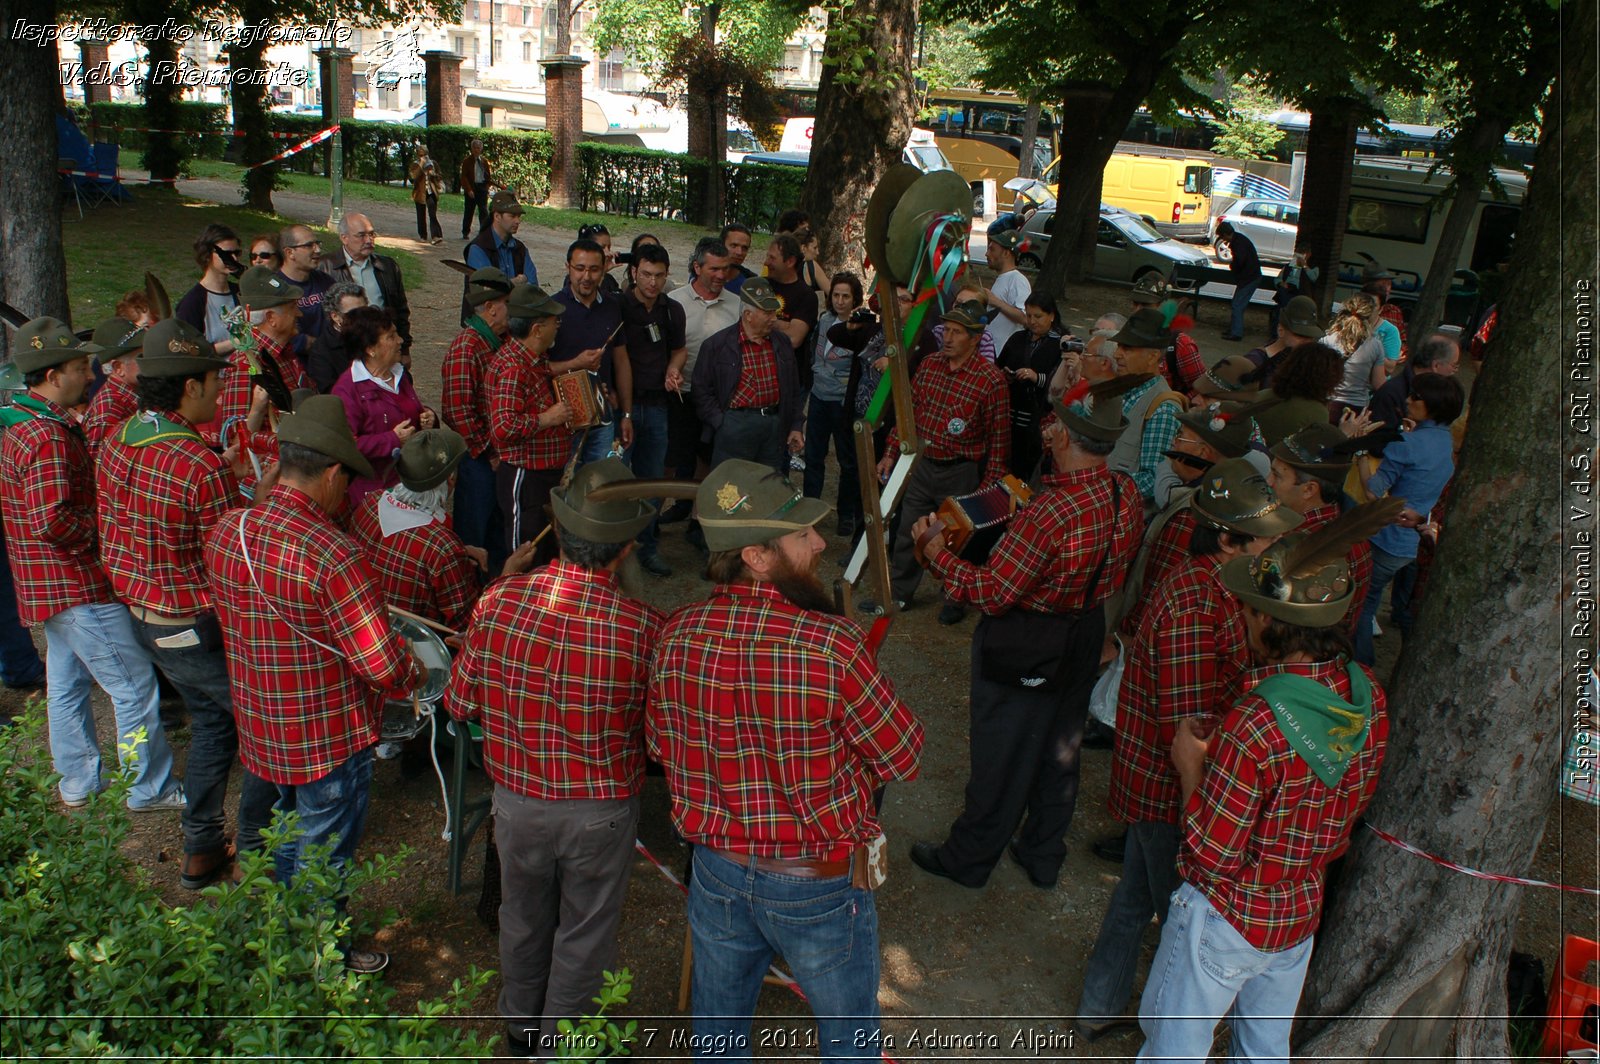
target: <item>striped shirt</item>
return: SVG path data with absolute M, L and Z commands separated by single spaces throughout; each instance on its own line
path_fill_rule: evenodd
M 630 798 L 640 793 L 644 775 L 644 705 L 650 655 L 666 618 L 658 610 L 621 594 L 615 574 L 559 561 L 532 573 L 503 579 L 485 592 L 467 634 L 465 649 L 455 662 L 443 704 L 455 718 L 482 720 L 485 770 L 496 783 L 522 795 L 544 800 Z

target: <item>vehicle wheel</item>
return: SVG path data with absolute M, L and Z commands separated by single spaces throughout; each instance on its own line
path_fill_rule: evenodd
M 1226 242 L 1221 243 L 1217 243 L 1213 245 L 1213 253 L 1217 261 L 1226 263 L 1231 261 L 1231 248 Z
M 1160 278 L 1164 276 L 1161 271 L 1154 267 L 1146 266 L 1136 272 L 1132 282 L 1136 285 L 1148 277 L 1152 277 Z
M 972 186 L 972 193 L 973 197 L 972 206 L 972 211 L 974 218 L 982 217 L 985 213 L 986 202 L 981 185 Z
M 1023 270 L 1035 271 L 1036 272 L 1042 268 L 1042 261 L 1038 256 L 1031 252 L 1025 252 L 1018 256 L 1017 263 L 1018 267 Z

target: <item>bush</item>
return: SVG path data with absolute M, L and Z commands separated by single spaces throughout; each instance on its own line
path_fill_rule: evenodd
M 680 154 L 595 142 L 582 142 L 575 149 L 579 210 L 693 222 L 699 213 L 699 184 L 708 179 L 713 167 L 709 161 Z M 803 168 L 764 164 L 721 164 L 726 216 L 759 229 L 774 230 L 780 213 L 798 204 L 807 173 Z
M 74 105 L 79 124 L 92 141 L 104 141 L 118 144 L 125 156 L 134 152 L 143 153 L 149 145 L 150 135 L 143 131 L 152 125 L 143 103 L 98 102 L 90 106 Z M 222 159 L 231 139 L 226 105 L 194 102 L 178 102 L 174 104 L 176 117 L 175 127 L 182 135 L 173 139 L 180 161 L 193 158 Z
M 493 975 L 472 968 L 444 1000 L 421 1001 L 410 1016 L 386 1016 L 395 993 L 378 978 L 347 973 L 334 942 L 351 928 L 329 901 L 342 879 L 328 863 L 327 848 L 308 848 L 309 866 L 291 887 L 266 878 L 266 856 L 246 857 L 242 884 L 210 886 L 192 907 L 170 908 L 120 849 L 127 832 L 126 779 L 114 785 L 82 811 L 66 813 L 56 799 L 55 777 L 33 752 L 45 749 L 38 708 L 0 735 L 0 925 L 6 928 L 5 960 L 0 978 L 0 1055 L 171 1060 L 222 1054 L 286 1059 L 486 1057 L 494 1041 L 446 1023 L 447 1011 L 464 1011 Z M 403 858 L 379 857 L 348 871 L 342 882 L 350 890 L 396 875 Z M 269 842 L 287 838 L 295 827 L 282 822 L 269 832 Z

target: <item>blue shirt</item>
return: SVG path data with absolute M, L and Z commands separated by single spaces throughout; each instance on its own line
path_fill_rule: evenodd
M 1367 482 L 1368 489 L 1376 496 L 1387 494 L 1404 499 L 1409 508 L 1426 517 L 1434 507 L 1453 473 L 1453 440 L 1448 427 L 1426 420 L 1386 448 L 1378 470 Z M 1392 524 L 1380 530 L 1370 541 L 1373 547 L 1398 557 L 1415 558 L 1421 536 L 1416 529 Z
M 602 383 L 613 387 L 613 366 L 612 349 L 626 343 L 618 327 L 622 321 L 622 303 L 620 298 L 598 291 L 592 306 L 584 306 L 567 285 L 551 297 L 564 307 L 555 341 L 547 357 L 553 372 L 564 372 L 561 364 L 590 349 L 604 347 L 604 352 L 597 372 Z
M 494 267 L 500 268 L 507 278 L 514 278 L 517 274 L 512 248 L 521 243 L 514 235 L 502 239 L 498 231 L 491 230 L 495 249 L 495 256 L 492 260 L 477 243 L 468 246 L 465 263 L 475 269 Z M 530 253 L 525 264 L 527 284 L 538 285 L 536 269 Z

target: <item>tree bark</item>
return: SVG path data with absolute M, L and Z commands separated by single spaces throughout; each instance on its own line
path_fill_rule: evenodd
M 1535 855 L 1553 799 L 1570 699 L 1563 701 L 1563 676 L 1580 679 L 1563 658 L 1563 607 L 1573 601 L 1574 580 L 1564 567 L 1564 532 L 1571 522 L 1560 497 L 1561 470 L 1589 468 L 1568 463 L 1593 449 L 1592 430 L 1561 435 L 1563 353 L 1578 349 L 1580 316 L 1569 309 L 1580 295 L 1592 306 L 1596 248 L 1595 158 L 1596 78 L 1592 56 L 1596 5 L 1582 2 L 1566 32 L 1557 92 L 1551 95 L 1501 313 L 1471 416 L 1478 431 L 1469 433 L 1431 585 L 1399 663 L 1391 695 L 1392 735 L 1382 780 L 1366 820 L 1404 840 L 1473 868 L 1523 875 Z M 1307 1061 L 1452 1054 L 1461 1059 L 1510 1059 L 1505 1021 L 1507 956 L 1524 890 L 1465 876 L 1411 856 L 1368 832 L 1357 832 L 1343 880 L 1332 890 L 1301 1004 L 1307 1020 L 1298 1054 Z M 1579 642 L 1592 654 L 1593 634 Z
M 179 129 L 178 105 L 181 89 L 170 79 L 156 81 L 153 74 L 165 64 L 177 64 L 179 47 L 171 34 L 153 32 L 144 42 L 147 53 L 147 65 L 143 95 L 145 105 L 146 125 L 155 130 L 166 131 Z M 146 133 L 146 147 L 141 160 L 153 179 L 173 183 L 180 175 L 180 166 L 187 153 L 183 152 L 181 135 L 169 132 Z M 158 26 L 173 13 L 174 5 L 167 0 L 138 0 L 129 9 L 134 21 L 141 26 Z
M 1042 105 L 1040 96 L 1036 93 L 1030 96 L 1026 107 L 1021 135 L 1021 149 L 1017 176 L 1021 178 L 1033 177 L 1035 173 L 1035 154 L 1034 147 L 1038 134 Z
M 0 69 L 5 71 L 6 88 L 0 95 L 0 167 L 5 193 L 0 199 L 0 296 L 30 318 L 47 315 L 70 321 L 62 232 L 61 182 L 55 171 L 59 145 L 54 119 L 60 90 L 56 43 L 37 44 L 23 41 L 8 32 L 0 34 Z M 55 0 L 19 0 L 8 9 L 8 20 L 22 19 L 46 27 L 58 23 Z M 0 328 L 0 358 L 9 356 L 7 329 Z
M 1357 101 L 1343 97 L 1312 102 L 1301 198 L 1301 220 L 1296 241 L 1308 247 L 1310 264 L 1320 269 L 1320 274 L 1310 293 L 1324 314 L 1328 310 L 1337 281 L 1343 238 L 1346 226 L 1357 123 Z
M 248 47 L 234 45 L 228 49 L 230 70 L 234 75 L 231 96 L 235 132 L 242 132 L 241 159 L 247 167 L 270 158 L 276 151 L 271 135 L 264 87 L 252 82 L 263 65 L 264 42 L 254 39 Z M 245 170 L 243 185 L 246 207 L 270 213 L 274 211 L 272 194 L 277 168 L 275 163 Z M 246 25 L 253 25 L 261 21 L 273 22 L 277 17 L 269 0 L 250 0 L 241 7 L 241 15 Z
M 898 161 L 911 130 L 913 84 L 905 72 L 910 71 L 917 17 L 917 0 L 858 0 L 848 9 L 851 17 L 864 16 L 870 20 L 866 44 L 872 52 L 862 73 L 865 85 L 842 85 L 837 75 L 843 46 L 833 26 L 826 38 L 824 66 L 819 85 L 812 151 L 799 208 L 808 213 L 819 242 L 819 259 L 831 270 L 848 269 L 860 273 L 864 254 L 864 223 L 867 200 L 885 172 Z

